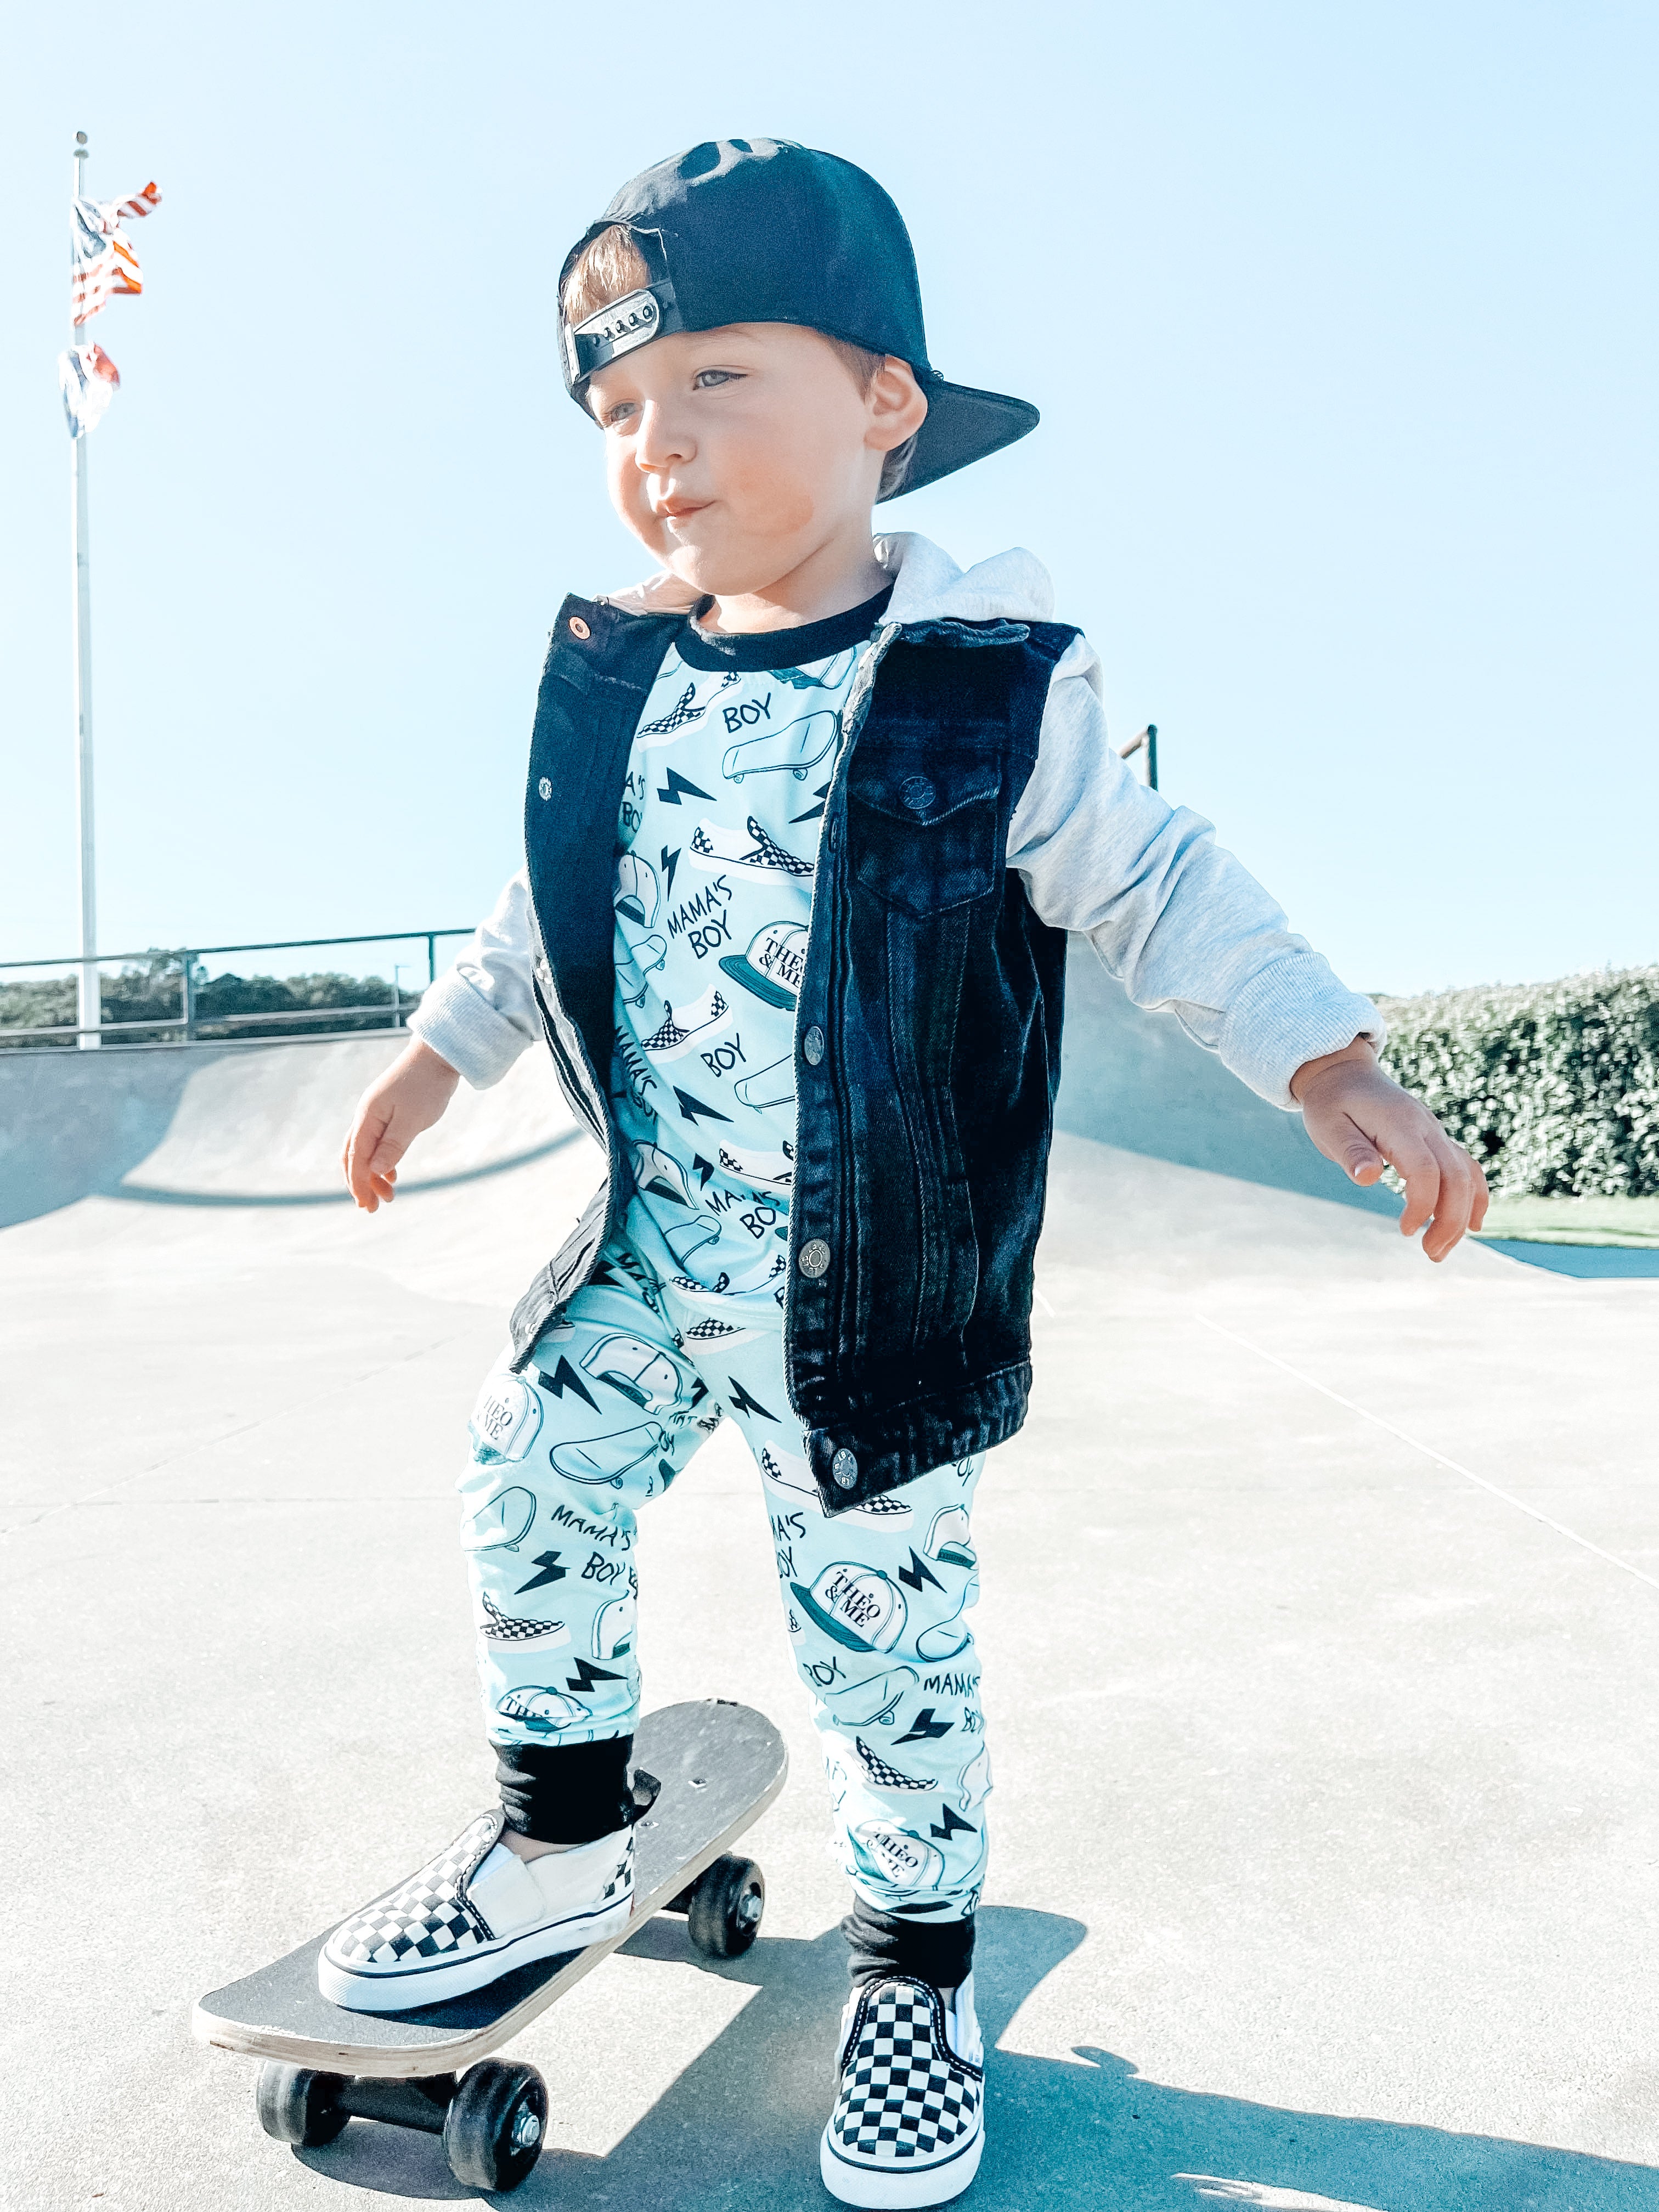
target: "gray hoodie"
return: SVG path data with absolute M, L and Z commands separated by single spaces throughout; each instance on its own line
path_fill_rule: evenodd
M 1138 1006 L 1170 1010 L 1188 1031 L 1263 1098 L 1293 1111 L 1288 1082 L 1298 1066 L 1364 1036 L 1380 1048 L 1386 1029 L 1373 1002 L 1346 988 L 1253 877 L 1214 840 L 1212 824 L 1138 783 L 1107 740 L 1097 655 L 1080 635 L 1057 663 L 1045 707 L 1036 763 L 1011 819 L 1007 855 L 1037 915 L 1048 925 L 1083 933 Z M 410 1029 L 477 1089 L 496 1083 L 541 1031 L 532 989 L 532 918 L 526 875 L 520 870 L 452 968 L 426 994 Z M 1017 547 L 962 571 L 939 547 L 914 532 L 877 538 L 875 556 L 896 578 L 883 627 L 947 617 L 969 621 L 1053 619 L 1053 585 L 1040 562 Z M 692 590 L 665 574 L 611 600 L 626 611 L 662 612 L 695 603 Z

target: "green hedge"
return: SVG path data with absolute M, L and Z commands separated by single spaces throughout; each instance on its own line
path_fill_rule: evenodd
M 1396 1079 L 1419 1096 L 1485 1166 L 1494 1189 L 1512 1194 L 1642 1197 L 1659 1194 L 1659 966 L 1580 975 L 1547 984 L 1470 989 L 1407 999 L 1377 998 L 1391 1029 L 1383 1063 Z
M 222 975 L 197 984 L 193 1008 L 198 1032 L 210 1039 L 229 1036 L 276 1037 L 388 1027 L 394 996 L 392 985 L 380 976 L 356 977 L 329 972 L 287 977 Z M 140 1041 L 165 1040 L 178 1033 L 145 1026 L 181 1013 L 181 955 L 158 950 L 144 962 L 100 977 L 102 1024 L 110 1029 L 136 1025 Z M 30 1029 L 73 1024 L 76 1017 L 76 981 L 73 975 L 0 986 L 0 1028 L 9 1046 Z M 305 1013 L 317 1009 L 319 1018 L 238 1025 L 236 1016 L 268 1012 Z M 404 988 L 398 994 L 404 1018 L 419 1002 L 420 993 Z M 386 1017 L 374 1013 L 329 1015 L 327 1008 L 387 1008 Z M 40 1037 L 40 1046 L 74 1046 L 74 1038 Z

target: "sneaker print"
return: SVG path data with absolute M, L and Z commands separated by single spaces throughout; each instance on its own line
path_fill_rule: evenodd
M 815 874 L 815 864 L 789 851 L 751 814 L 746 817 L 744 836 L 705 818 L 697 823 L 688 848 L 703 866 L 757 876 L 782 875 L 807 880 Z

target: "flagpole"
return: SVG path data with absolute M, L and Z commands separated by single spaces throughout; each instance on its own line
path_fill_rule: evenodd
M 100 1046 L 100 996 L 95 953 L 97 943 L 89 570 L 88 434 L 71 438 L 74 590 L 75 698 L 79 842 L 80 963 L 77 991 L 77 1046 L 86 1048 Z M 73 153 L 72 193 L 76 199 L 85 198 L 84 165 L 88 158 L 87 133 L 79 131 Z M 71 320 L 70 348 L 80 345 L 85 332 Z

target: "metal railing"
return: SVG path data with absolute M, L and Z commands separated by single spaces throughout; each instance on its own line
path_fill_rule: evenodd
M 1141 732 L 1117 748 L 1120 757 L 1127 762 L 1144 752 L 1146 771 L 1146 781 L 1149 787 L 1155 791 L 1158 789 L 1158 726 L 1150 722 Z
M 16 1049 L 49 1038 L 94 1040 L 109 1046 L 149 1042 L 193 1042 L 210 1032 L 251 1030 L 280 1033 L 244 1040 L 276 1042 L 283 1027 L 301 1024 L 349 1023 L 353 1032 L 378 1023 L 391 1030 L 404 1029 L 422 994 L 404 994 L 398 978 L 399 963 L 393 964 L 391 1000 L 352 1006 L 318 1006 L 267 1012 L 202 1011 L 198 994 L 211 984 L 197 977 L 198 964 L 208 958 L 242 953 L 343 947 L 350 945 L 424 944 L 428 986 L 437 979 L 436 945 L 440 939 L 471 936 L 473 925 L 457 927 L 191 947 L 153 947 L 91 956 L 99 966 L 153 961 L 159 956 L 178 963 L 179 1011 L 177 1015 L 130 1017 L 91 1026 L 79 1024 L 0 1025 L 0 1049 Z M 79 955 L 0 963 L 0 975 L 24 970 L 79 969 L 87 963 Z

